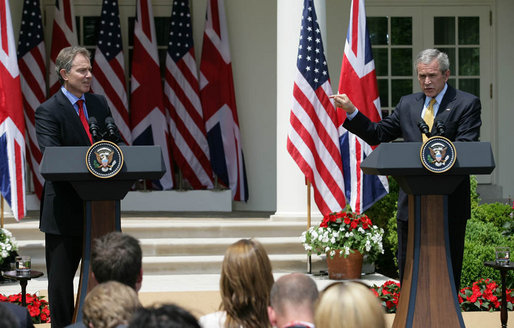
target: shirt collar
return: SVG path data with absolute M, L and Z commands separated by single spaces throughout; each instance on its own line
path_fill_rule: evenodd
M 65 86 L 61 86 L 61 90 L 62 92 L 71 103 L 73 106 L 78 100 L 82 99 L 85 103 L 85 99 L 84 94 L 79 98 L 74 95 L 67 90 L 67 89 L 63 87 Z

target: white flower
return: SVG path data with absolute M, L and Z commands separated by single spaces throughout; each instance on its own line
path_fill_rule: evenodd
M 331 257 L 334 257 L 335 253 L 336 253 L 335 250 L 331 250 L 329 254 Z
M 330 251 L 330 247 L 328 246 L 326 246 L 325 251 L 325 252 L 329 252 Z

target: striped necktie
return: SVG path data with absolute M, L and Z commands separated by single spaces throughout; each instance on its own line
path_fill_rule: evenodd
M 431 132 L 434 121 L 434 110 L 433 105 L 434 105 L 436 101 L 435 98 L 432 98 L 427 108 L 426 109 L 423 119 L 428 126 L 429 128 L 429 132 L 430 130 Z M 423 141 L 424 142 L 428 139 L 426 135 L 422 133 Z
M 86 132 L 91 143 L 92 143 L 92 138 L 91 134 L 89 130 L 89 125 L 84 113 L 83 102 L 85 102 L 81 99 L 80 99 L 75 103 L 77 103 L 79 110 L 79 117 L 84 128 Z

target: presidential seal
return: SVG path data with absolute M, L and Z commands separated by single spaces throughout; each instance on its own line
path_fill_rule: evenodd
M 90 173 L 99 178 L 112 178 L 120 171 L 123 165 L 123 155 L 121 149 L 113 142 L 105 140 L 101 140 L 93 144 L 88 150 L 86 154 L 86 165 Z
M 455 145 L 448 139 L 441 136 L 435 136 L 428 139 L 422 146 L 420 150 L 420 158 L 423 165 L 426 169 L 432 172 L 437 173 L 445 172 L 452 168 L 456 160 L 457 155 Z

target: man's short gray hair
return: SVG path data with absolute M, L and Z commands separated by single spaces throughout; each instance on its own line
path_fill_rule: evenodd
M 55 66 L 55 70 L 57 74 L 60 83 L 64 85 L 64 80 L 60 74 L 60 70 L 63 69 L 67 72 L 71 72 L 70 71 L 72 67 L 72 63 L 76 55 L 80 54 L 84 56 L 90 60 L 91 54 L 86 48 L 77 46 L 67 47 L 62 49 L 59 53 L 56 59 Z
M 440 71 L 443 73 L 449 70 L 450 62 L 447 54 L 436 49 L 425 49 L 420 52 L 417 56 L 415 63 L 415 69 L 417 73 L 418 64 L 430 64 L 434 60 L 438 61 Z

